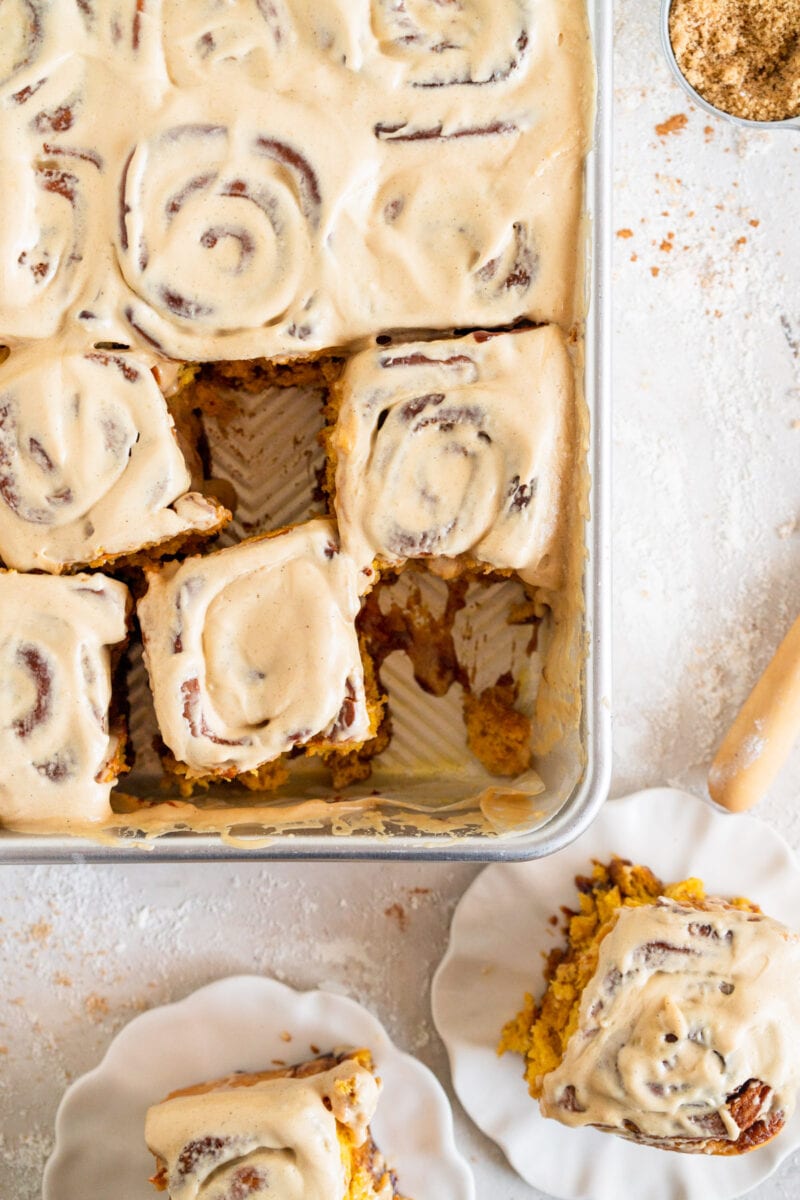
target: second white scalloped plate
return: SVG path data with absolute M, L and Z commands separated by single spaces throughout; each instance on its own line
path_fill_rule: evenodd
M 795 928 L 800 920 L 800 871 L 791 850 L 775 832 L 754 818 L 727 815 L 694 797 L 668 789 L 657 789 L 608 803 L 588 832 L 574 844 L 548 859 L 519 864 L 500 864 L 487 867 L 463 896 L 453 918 L 449 947 L 434 979 L 432 995 L 434 1022 L 448 1050 L 455 1089 L 464 1107 L 480 1129 L 500 1145 L 514 1168 L 528 1183 L 562 1200 L 619 1200 L 620 1195 L 647 1196 L 647 1200 L 731 1200 L 760 1184 L 800 1143 L 800 1108 L 774 1142 L 734 1159 L 672 1153 L 641 1146 L 589 1129 L 570 1129 L 542 1118 L 523 1081 L 521 1060 L 515 1055 L 496 1056 L 496 1047 L 503 1024 L 520 1009 L 525 992 L 542 993 L 544 953 L 562 939 L 548 918 L 575 901 L 574 875 L 585 872 L 592 859 L 608 860 L 614 854 L 644 863 L 669 882 L 697 874 L 712 893 L 749 896 L 770 915 Z
M 428 1068 L 396 1048 L 377 1019 L 351 999 L 320 991 L 299 993 L 273 979 L 240 975 L 208 985 L 179 1002 L 151 1010 L 129 1023 L 115 1038 L 100 1065 L 70 1087 L 61 1102 L 56 1121 L 56 1145 L 45 1171 L 42 1200 L 154 1200 L 156 1193 L 148 1182 L 154 1162 L 143 1141 L 145 1110 L 174 1089 L 241 1070 L 267 1069 L 274 1061 L 297 1062 L 337 1047 L 369 1047 L 385 1087 L 372 1127 L 376 1142 L 398 1177 L 403 1194 L 418 1200 L 475 1200 L 472 1173 L 454 1145 L 451 1110 L 443 1090 Z

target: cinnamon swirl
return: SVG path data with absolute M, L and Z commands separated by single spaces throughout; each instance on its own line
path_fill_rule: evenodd
M 252 86 L 287 90 L 298 82 L 296 66 L 306 56 L 308 69 L 340 64 L 355 70 L 360 64 L 364 14 L 359 5 L 347 5 L 338 0 L 229 0 L 223 5 L 217 0 L 197 0 L 190 6 L 182 0 L 165 0 L 162 11 L 164 51 L 171 79 L 181 87 L 210 81 L 222 73 L 236 85 L 236 80 L 246 79 Z
M 0 269 L 3 278 L 0 293 L 0 335 L 5 338 L 47 338 L 59 331 L 68 310 L 88 287 L 92 259 L 86 252 L 92 226 L 97 227 L 102 218 L 96 202 L 103 158 L 94 147 L 86 147 L 81 154 L 63 152 L 72 147 L 67 134 L 73 127 L 77 98 L 85 81 L 82 65 L 69 61 L 33 86 L 16 92 L 6 103 L 10 112 L 0 128 L 0 166 L 4 183 L 0 198 Z
M 0 367 L 0 557 L 7 565 L 22 570 L 42 570 L 55 573 L 80 564 L 97 565 L 144 550 L 172 549 L 187 537 L 210 536 L 231 518 L 227 510 L 190 489 L 190 475 L 176 440 L 173 421 L 152 372 L 153 361 L 129 354 L 95 351 L 88 354 L 59 357 L 19 352 Z
M 335 462 L 335 505 L 344 551 L 355 560 L 365 585 L 373 579 L 373 567 L 399 567 L 409 559 L 453 560 L 457 566 L 517 573 L 529 584 L 553 584 L 559 577 L 563 486 L 569 464 L 573 398 L 572 367 L 562 334 L 553 327 L 509 334 L 476 334 L 463 338 L 371 349 L 351 359 L 337 388 L 338 416 L 330 441 Z
M 746 901 L 706 897 L 698 879 L 664 887 L 647 869 L 616 860 L 606 867 L 596 864 L 592 879 L 578 879 L 582 908 L 570 917 L 568 947 L 551 955 L 547 969 L 548 989 L 539 1005 L 529 997 L 524 1010 L 506 1027 L 500 1047 L 524 1054 L 528 1083 L 543 1115 L 573 1127 L 589 1125 L 641 1143 L 682 1152 L 733 1155 L 747 1152 L 776 1136 L 793 1112 L 800 1080 L 797 1050 L 800 1014 L 795 984 L 800 963 L 800 938 Z
M 117 243 L 120 269 L 135 297 L 124 306 L 131 332 L 168 357 L 190 359 L 253 358 L 271 347 L 265 336 L 301 355 L 307 341 L 312 348 L 325 344 L 333 330 L 319 327 L 320 232 L 325 212 L 322 180 L 314 164 L 313 138 L 297 139 L 297 127 L 308 126 L 314 114 L 275 97 L 267 124 L 248 128 L 205 117 L 168 124 L 137 146 L 124 168 L 120 220 Z M 194 116 L 194 105 L 179 110 Z
M 371 0 L 371 28 L 381 53 L 401 67 L 404 82 L 418 88 L 434 88 L 457 85 L 484 85 L 505 81 L 520 67 L 531 42 L 532 0 L 462 0 L 454 4 L 443 4 L 435 0 Z
M 322 1057 L 293 1067 L 234 1076 L 175 1092 L 147 1112 L 145 1137 L 159 1167 L 151 1181 L 159 1191 L 168 1191 L 171 1200 L 262 1200 L 285 1200 L 302 1195 L 307 1200 L 392 1200 L 397 1196 L 391 1176 L 368 1128 L 377 1106 L 381 1086 L 373 1071 L 371 1055 L 366 1049 Z
M 128 592 L 124 585 L 99 574 L 57 578 L 0 573 L 0 826 L 27 831 L 41 831 L 48 827 L 75 833 L 110 816 L 109 797 L 117 775 L 123 770 L 123 730 L 110 722 L 112 651 L 127 638 Z
M 375 733 L 381 706 L 366 699 L 364 670 L 354 623 L 358 608 L 355 565 L 340 549 L 334 523 L 321 519 L 148 573 L 149 588 L 139 607 L 145 657 L 162 737 L 190 782 L 213 776 L 230 779 L 254 770 L 290 751 L 311 744 L 315 751 L 355 748 Z

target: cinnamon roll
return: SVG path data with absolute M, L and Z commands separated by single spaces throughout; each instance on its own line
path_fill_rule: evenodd
M 121 271 L 135 296 L 124 308 L 131 330 L 151 346 L 169 357 L 198 360 L 258 356 L 264 349 L 264 335 L 271 328 L 278 328 L 284 344 L 293 344 L 301 354 L 305 342 L 315 343 L 313 269 L 323 209 L 322 183 L 305 144 L 279 126 L 277 100 L 273 124 L 259 131 L 207 120 L 184 122 L 164 128 L 138 145 L 125 165 L 117 249 Z
M 0 826 L 38 833 L 48 828 L 75 833 L 110 816 L 109 797 L 116 778 L 124 766 L 124 732 L 109 716 L 112 694 L 112 655 L 127 637 L 128 592 L 124 585 L 99 574 L 57 578 L 0 571 Z
M 96 351 L 82 355 L 53 356 L 20 352 L 0 366 L 0 559 L 13 568 L 57 573 L 80 564 L 96 565 L 146 549 L 172 549 L 188 537 L 212 535 L 231 518 L 226 509 L 190 489 L 190 475 L 177 441 L 172 418 L 152 371 L 152 361 L 131 354 Z
M 310 744 L 315 751 L 354 749 L 375 733 L 381 706 L 367 700 L 364 671 L 354 622 L 358 609 L 355 567 L 340 549 L 334 523 L 321 519 L 148 573 L 149 588 L 139 607 L 145 658 L 162 737 L 189 781 L 216 776 L 229 779 L 255 770 L 283 754 Z
M 358 5 L 341 4 L 341 0 L 198 0 L 187 6 L 183 0 L 165 0 L 162 12 L 164 51 L 171 79 L 181 87 L 206 82 L 224 71 L 234 84 L 243 79 L 254 86 L 284 89 L 297 84 L 299 63 L 309 71 L 337 63 L 352 68 L 358 67 L 361 19 Z
M 392 1177 L 371 1136 L 369 1124 L 375 1114 L 381 1087 L 367 1049 L 321 1057 L 289 1068 L 233 1076 L 177 1091 L 147 1111 L 144 1139 L 157 1160 L 157 1172 L 150 1181 L 173 1200 L 280 1200 L 301 1195 L 309 1200 L 392 1200 L 397 1196 Z
M 91 256 L 86 254 L 90 227 L 98 215 L 92 205 L 103 162 L 95 150 L 86 150 L 84 157 L 64 153 L 57 125 L 71 127 L 74 96 L 57 91 L 47 102 L 38 88 L 7 102 L 17 109 L 0 132 L 0 168 L 4 182 L 0 200 L 0 268 L 3 284 L 0 294 L 0 330 L 5 338 L 47 338 L 58 332 L 67 311 L 86 286 Z M 16 124 L 38 126 L 35 139 L 22 136 Z
M 274 82 L 274 63 L 286 41 L 289 28 L 283 0 L 202 0 L 187 6 L 184 0 L 165 0 L 162 9 L 164 51 L 171 80 L 179 86 L 189 86 L 206 81 L 214 72 L 225 68 L 255 84 Z
M 454 560 L 457 566 L 517 573 L 528 583 L 551 584 L 559 578 L 563 488 L 569 462 L 573 399 L 572 367 L 563 337 L 554 326 L 530 331 L 495 335 L 477 333 L 464 338 L 374 348 L 351 359 L 336 390 L 337 420 L 330 440 L 335 463 L 335 504 L 344 551 L 354 559 L 365 585 L 373 578 L 373 567 L 398 567 L 409 559 Z
M 520 68 L 529 45 L 533 5 L 530 0 L 461 0 L 457 3 L 443 3 L 435 0 L 370 0 L 371 27 L 381 53 L 401 66 L 405 83 L 418 88 L 433 88 L 456 85 L 482 85 L 504 81 Z
M 0 166 L 4 182 L 0 200 L 0 338 L 13 342 L 67 334 L 78 325 L 92 330 L 93 338 L 113 339 L 110 295 L 117 285 L 110 243 L 111 192 L 115 184 L 115 162 L 135 126 L 140 100 L 134 87 L 128 108 L 116 114 L 113 123 L 101 119 L 118 87 L 111 66 L 67 49 L 77 35 L 70 29 L 62 52 L 30 74 L 30 82 L 5 98 L 0 133 Z M 53 4 L 63 18 L 66 5 Z M 82 349 L 88 341 L 82 332 L 78 343 Z M 0 39 L 6 27 L 0 22 Z
M 41 50 L 43 39 L 43 11 L 44 5 L 36 0 L 11 0 L 7 5 L 10 14 L 3 23 L 8 33 L 0 42 L 0 87 L 4 87 L 36 61 Z
M 606 867 L 596 863 L 592 879 L 579 878 L 580 912 L 570 915 L 567 947 L 550 955 L 547 969 L 548 989 L 539 1005 L 531 1000 L 504 1032 L 501 1047 L 525 1055 L 527 1081 L 543 1115 L 573 1127 L 590 1125 L 640 1143 L 683 1152 L 728 1155 L 742 1154 L 770 1140 L 782 1129 L 794 1110 L 800 1075 L 797 1047 L 800 1019 L 796 982 L 800 961 L 800 938 L 747 901 L 707 897 L 699 880 L 665 886 L 646 869 L 616 859 Z

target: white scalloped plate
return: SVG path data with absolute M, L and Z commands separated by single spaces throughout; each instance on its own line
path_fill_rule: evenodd
M 471 1171 L 454 1146 L 451 1109 L 441 1086 L 426 1067 L 394 1046 L 378 1020 L 353 1000 L 321 991 L 299 993 L 273 980 L 252 975 L 227 978 L 202 988 L 180 1002 L 154 1009 L 133 1020 L 115 1038 L 100 1065 L 72 1085 L 63 1097 L 56 1119 L 56 1144 L 44 1175 L 43 1200 L 154 1200 L 157 1194 L 148 1182 L 154 1162 L 143 1139 L 145 1110 L 172 1090 L 239 1070 L 266 1069 L 276 1060 L 293 1063 L 337 1047 L 368 1047 L 385 1086 L 372 1127 L 377 1143 L 398 1176 L 402 1191 L 416 1200 L 475 1200 Z
M 670 1153 L 637 1145 L 590 1129 L 571 1129 L 541 1117 L 523 1082 L 521 1060 L 515 1055 L 496 1056 L 495 1049 L 503 1024 L 520 1009 L 525 991 L 542 992 L 542 955 L 561 939 L 547 918 L 575 901 L 574 876 L 584 872 L 592 859 L 608 860 L 614 853 L 646 864 L 668 882 L 697 874 L 712 893 L 748 895 L 769 914 L 795 928 L 800 918 L 800 870 L 790 849 L 776 833 L 754 818 L 727 815 L 694 797 L 668 789 L 657 789 L 608 803 L 588 832 L 574 844 L 548 859 L 519 864 L 500 864 L 487 867 L 463 896 L 454 914 L 448 950 L 436 973 L 432 990 L 433 1018 L 449 1054 L 455 1090 L 473 1121 L 503 1149 L 513 1167 L 528 1183 L 562 1200 L 617 1200 L 624 1194 L 655 1200 L 731 1200 L 761 1183 L 800 1143 L 800 1108 L 776 1140 L 746 1155 L 732 1159 Z

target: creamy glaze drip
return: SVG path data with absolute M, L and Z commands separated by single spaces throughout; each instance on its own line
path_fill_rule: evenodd
M 74 830 L 110 816 L 109 797 L 115 772 L 109 769 L 118 748 L 118 737 L 109 727 L 109 706 L 111 699 L 110 648 L 126 639 L 128 592 L 125 586 L 100 574 L 56 578 L 0 572 L 0 755 L 4 767 L 0 776 L 0 825 L 31 830 L 56 822 L 61 829 Z
M 43 570 L 57 573 L 65 567 L 115 557 L 192 532 L 209 533 L 226 520 L 227 512 L 197 493 L 187 492 L 192 481 L 175 435 L 172 418 L 152 372 L 152 359 L 104 351 L 54 357 L 32 351 L 15 353 L 0 368 L 0 560 L 19 570 Z
M 357 561 L 364 587 L 368 586 L 372 561 L 396 566 L 412 557 L 465 556 L 500 569 L 516 569 L 528 583 L 551 584 L 558 580 L 562 564 L 558 539 L 563 485 L 569 463 L 573 397 L 572 366 L 562 334 L 553 327 L 495 336 L 480 335 L 369 350 L 350 359 L 339 388 L 341 405 L 333 437 L 336 460 L 336 508 L 343 549 Z
M 793 1113 L 800 1076 L 797 1042 L 800 1031 L 800 997 L 796 988 L 800 964 L 800 940 L 777 922 L 763 915 L 714 905 L 706 912 L 662 900 L 657 905 L 625 909 L 601 945 L 597 970 L 582 996 L 578 1029 L 570 1039 L 561 1065 L 545 1077 L 540 1106 L 543 1114 L 573 1126 L 593 1124 L 623 1134 L 628 1121 L 649 1138 L 702 1138 L 712 1135 L 735 1140 L 740 1132 L 726 1105 L 727 1099 L 750 1080 L 760 1080 L 771 1088 L 762 1116 Z
M 521 316 L 568 325 L 573 318 L 582 168 L 591 110 L 590 52 L 583 0 L 454 0 L 450 3 L 324 0 L 218 0 L 98 3 L 55 0 L 46 5 L 4 5 L 0 14 L 5 76 L 0 158 L 5 184 L 0 225 L 0 340 L 58 337 L 84 351 L 88 339 L 120 342 L 182 360 L 290 356 L 350 343 L 379 329 L 500 325 Z
M 318 735 L 333 743 L 359 743 L 371 734 L 359 646 L 354 624 L 358 609 L 355 566 L 340 550 L 334 522 L 318 519 L 274 537 L 258 539 L 151 573 L 148 592 L 139 605 L 145 657 L 162 737 L 177 758 L 199 774 L 218 773 L 231 775 L 254 769 Z
M 344 1200 L 346 1183 L 336 1122 L 346 1127 L 356 1146 L 364 1142 L 377 1105 L 380 1086 L 374 1076 L 357 1062 L 345 1061 L 325 1072 L 304 1077 L 266 1080 L 245 1086 L 217 1088 L 194 1095 L 178 1095 L 148 1110 L 144 1136 L 150 1149 L 166 1164 L 170 1200 L 263 1200 Z

